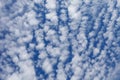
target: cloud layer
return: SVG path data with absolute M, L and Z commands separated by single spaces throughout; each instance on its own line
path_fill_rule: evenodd
M 95 1 L 89 0 L 0 0 L 0 80 L 114 80 L 119 80 L 120 70 L 120 13 L 120 0 L 93 0 Z

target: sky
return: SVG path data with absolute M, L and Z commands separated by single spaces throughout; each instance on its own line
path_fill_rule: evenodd
M 0 80 L 120 80 L 120 0 L 0 0 Z

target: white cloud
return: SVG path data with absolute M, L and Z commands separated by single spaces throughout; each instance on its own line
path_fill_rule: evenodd
M 34 11 L 31 11 L 25 14 L 27 18 L 29 24 L 32 25 L 37 25 L 39 23 L 37 19 L 35 18 L 35 14 L 36 15 Z
M 118 0 L 117 1 L 117 7 L 119 7 L 120 5 L 120 1 Z
M 48 26 L 44 26 L 44 31 L 47 32 L 48 32 L 48 31 L 50 27 Z
M 2 57 L 0 60 L 0 69 L 4 70 L 0 74 L 0 78 L 4 78 L 7 80 L 35 80 L 39 79 L 46 80 L 66 80 L 69 75 L 71 80 L 79 80 L 83 78 L 85 80 L 101 80 L 99 79 L 107 80 L 114 79 L 118 78 L 119 65 L 117 57 L 119 56 L 119 47 L 118 43 L 120 38 L 116 38 L 114 32 L 120 29 L 115 28 L 118 27 L 120 19 L 118 14 L 119 12 L 119 0 L 116 5 L 114 1 L 98 0 L 93 1 L 87 0 L 79 1 L 81 0 L 62 1 L 60 7 L 57 0 L 47 0 L 44 6 L 43 3 L 45 3 L 41 0 L 22 0 L 16 2 L 10 7 L 10 11 L 13 11 L 13 13 L 5 12 L 5 11 L 0 13 L 0 33 L 1 33 L 0 37 L 5 35 L 5 38 L 0 40 L 0 49 Z M 37 13 L 33 10 L 34 6 L 34 2 L 35 3 L 42 5 L 45 7 L 46 10 L 42 9 L 45 14 L 44 20 L 47 19 L 44 24 L 40 21 L 43 19 L 38 20 L 36 19 Z M 7 4 L 11 3 L 12 0 L 8 1 L 9 0 L 0 0 L 0 10 Z M 36 70 L 34 66 L 42 68 L 45 75 L 40 73 L 36 77 Z M 61 25 L 63 24 L 58 25 L 58 18 L 65 22 L 69 19 L 68 25 Z M 65 9 L 59 10 L 62 15 L 58 16 L 56 11 L 61 7 Z M 114 61 L 116 65 L 115 69 L 111 66 L 110 66 Z M 28 9 L 24 12 L 23 12 L 23 8 L 28 5 Z M 11 60 L 15 63 L 12 65 L 10 64 Z M 44 43 L 44 38 L 49 43 Z M 20 16 L 18 16 L 21 12 L 24 13 Z M 39 16 L 43 16 L 40 11 Z M 98 44 L 93 43 L 98 40 Z M 47 74 L 48 78 L 43 77 Z M 90 27 L 94 29 L 89 31 Z M 36 57 L 36 51 L 39 56 Z M 99 47 L 103 44 L 103 48 Z M 98 56 L 93 58 L 91 57 L 98 55 Z M 32 41 L 34 36 L 35 41 Z M 108 59 L 108 52 L 110 57 Z M 17 67 L 16 69 L 14 66 L 15 64 Z M 40 25 L 43 28 L 39 28 Z M 46 36 L 43 35 L 45 32 Z M 8 33 L 3 31 L 8 31 Z M 115 6 L 117 7 L 115 10 Z M 97 47 L 93 46 L 97 45 Z M 57 29 L 58 31 L 54 30 Z M 36 59 L 35 62 L 34 58 Z M 5 65 L 1 64 L 4 63 Z M 56 74 L 56 79 L 55 77 Z
M 40 51 L 39 57 L 40 59 L 44 59 L 47 58 L 47 53 L 44 51 Z
M 51 12 L 47 14 L 46 13 L 46 18 L 51 20 L 53 24 L 54 23 L 57 23 L 58 20 L 55 12 Z
M 83 1 L 87 4 L 90 4 L 91 0 L 85 0 Z
M 41 3 L 43 1 L 41 0 L 34 0 L 35 3 Z
M 20 76 L 22 80 L 36 80 L 35 71 L 34 73 L 34 68 L 31 61 L 29 60 L 25 61 L 23 61 L 22 63 L 22 61 L 17 64 L 20 66 L 20 71 L 19 76 Z
M 53 71 L 52 66 L 48 58 L 46 58 L 43 63 L 42 66 L 43 70 L 48 74 Z
M 49 9 L 55 9 L 56 7 L 56 0 L 50 0 L 52 1 L 48 0 L 45 2 L 47 2 L 46 7 Z
M 46 45 L 42 42 L 40 43 L 37 45 L 36 44 L 36 49 L 39 50 L 44 49 L 44 45 Z
M 101 51 L 97 48 L 93 48 L 94 57 L 95 56 Z
M 66 80 L 66 75 L 63 69 L 58 69 L 57 74 L 57 80 Z
M 11 75 L 9 75 L 7 80 L 21 80 L 20 75 L 19 77 L 19 73 L 15 73 Z

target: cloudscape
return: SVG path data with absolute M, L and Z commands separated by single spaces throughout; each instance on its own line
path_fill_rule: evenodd
M 0 80 L 120 80 L 120 0 L 0 0 Z

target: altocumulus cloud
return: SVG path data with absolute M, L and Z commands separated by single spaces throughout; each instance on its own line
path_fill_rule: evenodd
M 120 0 L 0 0 L 0 80 L 120 80 Z

